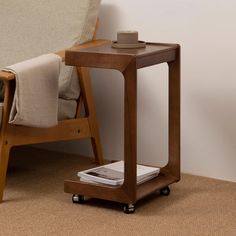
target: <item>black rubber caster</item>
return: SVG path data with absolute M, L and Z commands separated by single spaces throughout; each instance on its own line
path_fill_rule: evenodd
M 72 197 L 72 202 L 78 204 L 82 204 L 86 201 L 85 200 L 84 196 L 80 195 L 78 195 L 74 194 Z
M 127 214 L 130 214 L 135 212 L 135 206 L 132 204 L 125 204 L 123 207 L 123 212 Z
M 161 189 L 160 190 L 160 195 L 164 196 L 168 196 L 170 193 L 170 189 L 167 185 L 167 187 L 165 187 Z

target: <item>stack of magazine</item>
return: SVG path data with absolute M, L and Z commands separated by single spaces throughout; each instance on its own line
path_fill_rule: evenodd
M 124 161 L 120 161 L 112 163 L 83 171 L 77 173 L 80 178 L 80 181 L 97 184 L 102 184 L 114 186 L 118 186 L 123 184 L 124 180 Z M 142 183 L 158 176 L 159 172 L 160 172 L 160 168 L 156 167 L 151 167 L 137 164 L 137 184 L 141 184 Z

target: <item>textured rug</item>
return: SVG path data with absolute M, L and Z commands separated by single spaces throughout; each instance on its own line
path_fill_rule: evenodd
M 170 186 L 171 194 L 167 197 L 155 193 L 137 203 L 135 213 L 128 215 L 123 213 L 122 204 L 94 199 L 90 199 L 84 205 L 72 204 L 71 195 L 63 192 L 63 180 L 76 175 L 77 170 L 82 170 L 94 166 L 93 159 L 67 154 L 53 152 L 27 147 L 14 149 L 11 157 L 7 180 L 7 184 L 4 197 L 4 202 L 0 204 L 0 236 L 15 235 L 19 236 L 34 235 L 89 235 L 93 236 L 100 235 L 155 235 L 170 236 L 213 235 L 236 236 L 236 183 L 217 180 L 183 174 L 180 182 Z

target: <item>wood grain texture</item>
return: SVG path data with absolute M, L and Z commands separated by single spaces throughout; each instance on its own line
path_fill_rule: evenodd
M 74 65 L 82 67 L 90 67 L 111 69 L 115 69 L 123 73 L 124 81 L 124 134 L 124 157 L 125 165 L 124 184 L 119 188 L 112 188 L 101 186 L 96 186 L 78 181 L 71 181 L 67 180 L 65 183 L 65 191 L 71 193 L 83 195 L 87 195 L 98 198 L 113 200 L 120 202 L 132 204 L 151 193 L 170 184 L 179 181 L 180 177 L 180 46 L 176 44 L 148 43 L 146 48 L 138 49 L 115 49 L 111 47 L 111 43 L 86 49 L 70 50 L 66 52 L 66 63 L 70 65 Z M 169 152 L 168 164 L 161 169 L 160 176 L 152 180 L 137 186 L 136 181 L 137 147 L 137 69 L 157 64 L 164 63 L 168 63 L 169 69 Z M 120 189 L 123 189 L 122 194 Z

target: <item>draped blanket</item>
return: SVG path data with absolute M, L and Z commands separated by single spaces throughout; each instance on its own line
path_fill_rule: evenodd
M 15 74 L 16 78 L 16 87 L 12 106 L 9 119 L 9 123 L 34 127 L 38 127 L 43 128 L 55 126 L 58 124 L 58 100 L 59 88 L 58 88 L 61 63 L 61 59 L 58 55 L 54 54 L 46 54 L 41 56 L 15 64 L 7 67 L 2 70 L 11 72 Z

